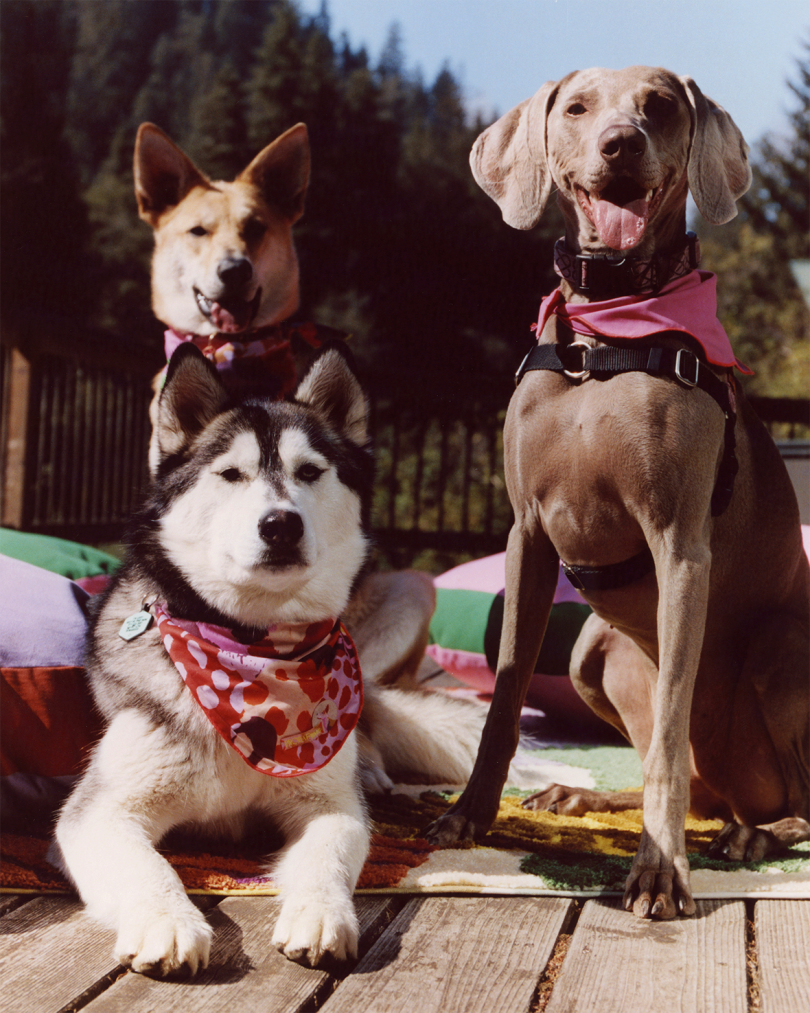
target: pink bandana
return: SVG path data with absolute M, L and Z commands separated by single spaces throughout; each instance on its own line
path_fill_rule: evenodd
M 262 367 L 281 382 L 280 399 L 295 389 L 297 378 L 290 340 L 294 334 L 314 348 L 320 347 L 322 341 L 318 334 L 318 325 L 308 322 L 294 323 L 286 321 L 252 332 L 248 332 L 243 336 L 250 339 L 243 342 L 235 340 L 231 336 L 220 334 L 205 336 L 181 333 L 171 329 L 164 332 L 165 350 L 167 362 L 180 344 L 191 341 L 215 364 L 220 371 L 230 369 L 234 361 L 243 358 L 257 358 L 262 360 Z
M 565 303 L 560 288 L 556 289 L 542 301 L 536 331 L 538 338 L 549 318 L 553 313 L 577 333 L 608 338 L 643 338 L 668 330 L 681 331 L 697 340 L 702 347 L 709 362 L 719 366 L 733 367 L 750 376 L 753 372 L 734 356 L 728 336 L 716 316 L 716 276 L 709 272 L 695 270 L 668 284 L 656 294 L 630 295 L 603 301 L 579 304 Z
M 255 770 L 276 777 L 298 776 L 320 769 L 338 752 L 357 723 L 363 703 L 362 681 L 356 650 L 348 632 L 339 621 L 328 620 L 312 624 L 277 624 L 269 627 L 265 638 L 251 645 L 240 644 L 226 628 L 171 618 L 159 604 L 154 612 L 165 647 L 187 687 L 217 732 Z

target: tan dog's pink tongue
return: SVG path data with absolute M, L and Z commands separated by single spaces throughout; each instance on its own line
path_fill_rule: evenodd
M 224 333 L 235 333 L 244 329 L 250 321 L 250 304 L 245 303 L 245 309 L 237 314 L 232 313 L 219 303 L 212 303 L 212 307 L 209 315 L 212 322 L 219 332 Z
M 590 203 L 594 224 L 603 243 L 612 249 L 619 250 L 630 249 L 640 241 L 646 229 L 649 212 L 649 202 L 644 199 L 635 200 L 623 206 L 613 204 L 604 199 Z

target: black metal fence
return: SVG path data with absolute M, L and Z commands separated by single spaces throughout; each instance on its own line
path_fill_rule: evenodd
M 151 393 L 147 376 L 90 367 L 52 356 L 42 360 L 32 385 L 29 465 L 25 507 L 28 530 L 95 535 L 95 539 L 117 538 L 145 488 L 147 477 L 147 453 L 150 430 L 148 409 Z
M 38 355 L 27 364 L 27 375 L 16 375 L 12 350 L 3 354 L 3 524 L 24 530 L 57 535 L 85 542 L 117 541 L 146 487 L 151 370 L 94 365 L 53 354 Z M 392 565 L 410 565 L 421 552 L 436 552 L 445 564 L 454 556 L 481 556 L 504 548 L 512 517 L 503 482 L 502 428 L 509 391 L 451 397 L 431 403 L 409 394 L 393 394 L 372 400 L 372 425 L 377 471 L 372 518 L 378 545 Z M 781 439 L 810 436 L 810 401 L 762 398 L 753 400 L 755 408 Z M 396 389 L 377 384 L 376 389 Z
M 9 449 L 9 412 L 25 415 L 16 422 L 25 446 L 18 455 L 17 482 L 8 482 L 9 460 L 4 461 L 3 523 L 20 529 L 94 543 L 117 540 L 146 488 L 151 370 L 116 369 L 49 354 L 32 357 L 22 382 L 13 383 L 12 350 L 3 354 L 4 450 Z M 483 554 L 504 547 L 511 516 L 502 481 L 502 428 L 507 396 L 480 396 L 459 405 L 450 399 L 431 405 L 410 396 L 372 399 L 372 431 L 378 472 L 372 514 L 376 544 L 393 565 L 408 565 L 424 549 L 449 554 Z

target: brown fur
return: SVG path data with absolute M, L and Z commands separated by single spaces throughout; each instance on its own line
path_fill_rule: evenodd
M 504 433 L 506 482 L 515 514 L 506 559 L 506 606 L 495 693 L 472 778 L 460 801 L 429 829 L 435 843 L 484 835 L 494 818 L 510 758 L 517 744 L 519 713 L 553 601 L 558 556 L 573 564 L 600 566 L 619 562 L 650 546 L 656 571 L 623 589 L 585 593 L 594 611 L 575 648 L 571 678 L 588 705 L 632 741 L 644 761 L 644 832 L 626 885 L 625 905 L 638 915 L 665 918 L 694 913 L 683 832 L 687 809 L 730 820 L 714 850 L 731 858 L 756 857 L 810 835 L 808 664 L 810 570 L 803 550 L 796 497 L 777 449 L 740 393 L 735 437 L 740 468 L 729 508 L 714 519 L 709 507 L 723 446 L 723 414 L 705 392 L 636 372 L 576 385 L 555 372 L 527 372 L 510 403 Z M 589 70 L 549 84 L 483 133 L 472 150 L 473 173 L 515 228 L 534 226 L 554 187 L 565 218 L 567 246 L 580 252 L 609 254 L 584 208 L 582 191 L 599 193 L 616 174 L 628 175 L 647 189 L 665 184 L 662 198 L 632 256 L 667 252 L 684 233 L 687 185 L 705 219 L 719 225 L 735 215 L 735 201 L 751 183 L 744 140 L 727 113 L 701 93 L 693 81 L 658 69 L 635 67 L 620 71 Z M 556 785 L 530 799 L 529 806 L 564 813 L 640 805 L 638 795 L 598 793 Z M 616 165 L 606 154 L 605 139 L 620 135 L 642 140 L 643 154 Z M 553 317 L 539 340 L 559 342 Z M 585 301 L 585 296 L 562 283 L 567 302 Z

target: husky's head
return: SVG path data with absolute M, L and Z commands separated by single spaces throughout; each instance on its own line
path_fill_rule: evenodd
M 261 628 L 278 621 L 309 622 L 341 614 L 368 553 L 368 509 L 373 467 L 368 443 L 366 399 L 343 351 L 331 346 L 316 359 L 288 403 L 255 397 L 234 402 L 212 366 L 192 344 L 183 344 L 173 356 L 159 404 L 156 431 L 159 463 L 148 510 L 150 534 L 145 559 L 179 615 L 204 605 L 205 616 L 186 614 L 186 618 Z

